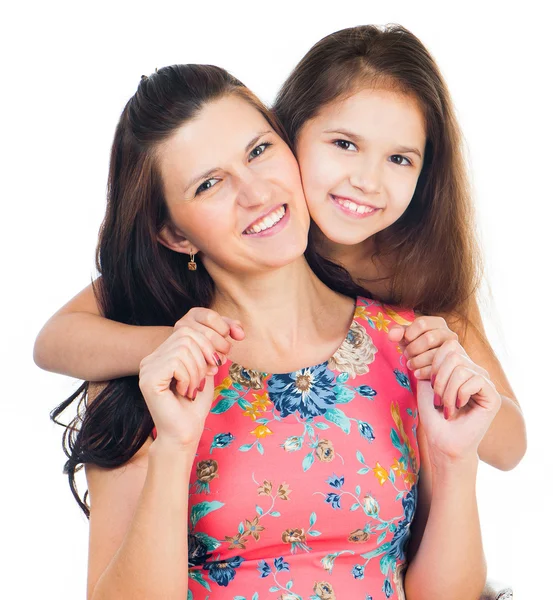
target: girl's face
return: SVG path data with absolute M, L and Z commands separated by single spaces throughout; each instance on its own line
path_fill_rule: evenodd
M 423 163 L 426 138 L 424 116 L 418 104 L 411 96 L 380 89 L 365 89 L 348 98 L 331 103 L 303 126 L 297 139 L 297 152 L 305 194 L 311 217 L 329 240 L 338 244 L 353 245 L 360 243 L 393 223 L 403 214 L 412 198 Z
M 159 149 L 159 163 L 171 222 L 160 232 L 160 241 L 175 251 L 186 253 L 199 252 L 205 266 L 213 276 L 214 271 L 243 274 L 266 271 L 289 264 L 304 253 L 307 242 L 309 219 L 297 163 L 291 150 L 274 131 L 260 112 L 242 98 L 230 95 L 207 104 L 196 117 L 184 125 Z

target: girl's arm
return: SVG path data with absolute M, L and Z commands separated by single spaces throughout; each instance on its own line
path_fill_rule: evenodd
M 469 325 L 465 328 L 461 328 L 458 320 L 446 317 L 449 327 L 458 334 L 460 342 L 471 359 L 475 363 L 485 370 L 501 396 L 502 404 L 499 412 L 496 416 L 480 445 L 478 451 L 479 457 L 485 462 L 502 470 L 509 470 L 514 468 L 524 456 L 527 447 L 526 428 L 521 408 L 509 383 L 501 364 L 497 358 L 486 336 L 480 312 L 475 298 L 472 299 L 469 314 Z
M 405 355 L 409 360 L 408 365 L 418 379 L 430 379 L 430 373 L 434 356 L 438 348 L 446 341 L 458 340 L 470 358 L 495 386 L 501 397 L 501 408 L 479 446 L 478 453 L 481 460 L 501 470 L 510 470 L 518 464 L 526 452 L 526 429 L 522 412 L 504 372 L 486 337 L 480 313 L 475 298 L 470 305 L 469 326 L 464 327 L 458 318 L 446 315 L 445 321 L 442 317 L 420 316 L 402 331 L 394 325 L 390 333 L 394 341 L 401 341 L 405 346 Z
M 215 368 L 230 350 L 230 340 L 242 340 L 244 335 L 239 322 L 219 315 L 209 309 L 193 308 L 172 327 L 144 326 L 132 326 L 109 320 L 102 316 L 95 297 L 92 284 L 82 291 L 51 317 L 39 333 L 34 346 L 34 359 L 36 364 L 43 369 L 90 381 L 102 381 L 137 374 L 141 360 L 151 353 L 176 330 L 183 329 L 193 330 L 206 336 L 220 356 L 205 355 L 206 360 Z M 95 281 L 93 285 L 101 285 L 101 278 Z
M 106 319 L 101 314 L 91 284 L 83 290 L 52 316 L 41 330 L 35 342 L 34 351 L 34 359 L 36 364 L 43 369 L 90 381 L 102 381 L 138 373 L 140 361 L 170 336 L 173 331 L 173 327 L 140 327 L 127 325 Z M 101 279 L 97 279 L 93 285 L 101 285 Z

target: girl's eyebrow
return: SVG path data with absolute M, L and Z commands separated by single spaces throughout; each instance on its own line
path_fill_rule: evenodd
M 341 130 L 327 130 L 323 131 L 323 133 L 328 134 L 336 134 L 343 135 L 352 139 L 355 141 L 358 141 L 363 140 L 363 137 L 348 130 L 344 129 L 339 129 Z
M 416 148 L 412 148 L 403 146 L 399 146 L 398 145 L 397 150 L 402 153 L 413 153 L 417 155 L 420 159 L 422 159 L 422 155 L 420 151 Z
M 190 180 L 186 185 L 184 189 L 187 190 L 196 183 L 202 180 L 207 179 L 213 175 L 220 167 L 214 167 L 200 175 Z M 245 147 L 245 152 L 247 152 L 258 142 L 260 138 L 272 132 L 268 130 L 259 133 L 254 136 L 248 143 Z

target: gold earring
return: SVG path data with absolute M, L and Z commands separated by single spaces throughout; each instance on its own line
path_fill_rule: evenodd
M 191 271 L 196 271 L 197 269 L 197 264 L 195 261 L 195 257 L 194 253 L 191 252 L 190 255 L 190 260 L 188 263 L 188 269 Z

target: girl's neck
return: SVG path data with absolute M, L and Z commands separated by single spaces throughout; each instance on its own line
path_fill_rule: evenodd
M 349 245 L 335 243 L 328 239 L 313 222 L 312 225 L 312 237 L 318 251 L 321 255 L 346 269 L 355 282 L 379 299 L 386 299 L 389 294 L 389 270 L 384 263 L 375 256 L 373 238 L 368 238 L 359 244 Z

